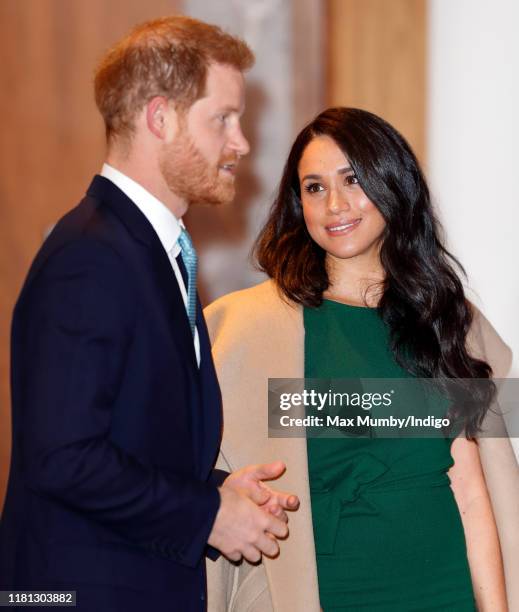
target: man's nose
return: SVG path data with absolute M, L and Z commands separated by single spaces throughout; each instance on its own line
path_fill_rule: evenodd
M 248 154 L 250 150 L 250 146 L 242 131 L 239 125 L 234 132 L 230 145 L 233 150 L 240 156 L 244 156 Z

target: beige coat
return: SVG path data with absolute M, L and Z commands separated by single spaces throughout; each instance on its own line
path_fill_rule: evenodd
M 208 561 L 208 604 L 210 612 L 320 612 L 305 439 L 269 438 L 267 428 L 267 378 L 302 378 L 304 374 L 304 336 L 302 309 L 281 299 L 274 283 L 269 280 L 252 288 L 230 294 L 214 302 L 205 311 L 213 346 L 213 354 L 223 395 L 224 419 L 224 435 L 218 463 L 220 467 L 232 471 L 249 464 L 281 459 L 287 464 L 287 471 L 276 483 L 277 487 L 297 494 L 301 501 L 300 510 L 290 514 L 290 537 L 282 543 L 279 557 L 273 560 L 265 558 L 262 564 L 254 565 L 245 562 L 236 566 L 222 557 L 216 563 Z M 519 611 L 519 469 L 508 438 L 481 440 L 481 457 L 494 507 L 504 555 L 511 611 Z M 504 378 L 510 368 L 511 353 L 485 318 L 477 311 L 469 341 L 474 354 L 484 356 L 491 364 L 496 378 Z

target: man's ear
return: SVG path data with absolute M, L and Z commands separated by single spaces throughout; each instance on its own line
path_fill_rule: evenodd
M 174 137 L 178 130 L 178 117 L 177 112 L 172 104 L 163 96 L 156 96 L 149 101 L 146 106 L 146 123 L 149 130 L 152 133 L 158 138 L 166 142 L 170 142 Z

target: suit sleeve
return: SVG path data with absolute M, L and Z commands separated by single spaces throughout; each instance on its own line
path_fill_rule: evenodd
M 136 297 L 127 267 L 110 248 L 85 239 L 68 246 L 52 256 L 26 288 L 15 313 L 14 327 L 13 366 L 21 371 L 16 399 L 22 434 L 21 444 L 27 485 L 39 493 L 52 498 L 82 513 L 152 552 L 189 566 L 194 566 L 201 560 L 220 502 L 216 484 L 201 482 L 170 471 L 143 464 L 110 441 L 112 408 L 125 375 L 125 364 L 137 323 Z

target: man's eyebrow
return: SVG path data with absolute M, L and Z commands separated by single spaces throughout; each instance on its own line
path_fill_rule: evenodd
M 318 174 L 309 174 L 304 176 L 301 180 L 303 181 L 309 179 L 318 180 L 322 178 L 322 176 Z M 354 172 L 352 168 L 350 166 L 346 166 L 346 167 L 341 168 L 336 172 L 339 174 L 344 174 L 350 172 Z
M 244 109 L 241 109 L 231 105 L 225 105 L 221 107 L 220 107 L 217 112 L 221 113 L 222 112 L 234 112 L 240 114 L 242 113 Z

